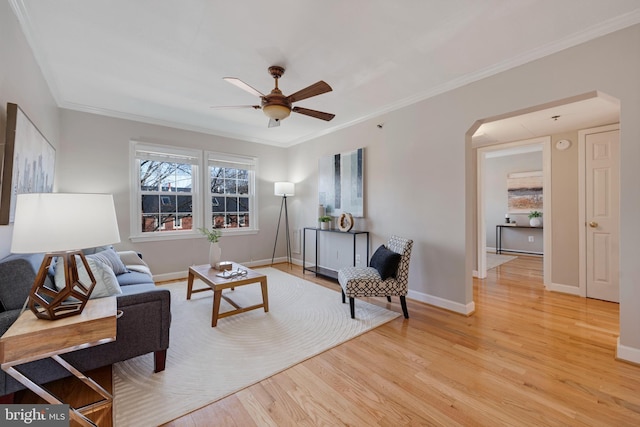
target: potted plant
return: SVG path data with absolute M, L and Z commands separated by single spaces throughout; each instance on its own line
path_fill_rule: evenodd
M 221 231 L 214 228 L 210 230 L 204 227 L 198 229 L 201 233 L 205 235 L 210 243 L 209 254 L 209 263 L 212 268 L 216 268 L 216 266 L 221 260 L 221 249 L 219 245 L 219 240 L 221 236 Z
M 330 216 L 326 216 L 326 215 L 318 218 L 319 223 L 320 221 L 321 226 L 320 228 L 324 230 L 328 230 L 331 229 L 331 225 L 332 217 Z
M 530 221 L 530 226 L 533 227 L 539 227 L 542 225 L 541 216 L 542 218 L 542 213 L 538 211 L 531 211 L 528 215 L 528 217 Z

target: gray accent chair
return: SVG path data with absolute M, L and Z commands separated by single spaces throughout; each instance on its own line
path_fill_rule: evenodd
M 169 346 L 169 333 L 171 320 L 170 301 L 170 294 L 168 290 L 156 287 L 146 265 L 137 254 L 130 252 L 123 252 L 121 257 L 129 271 L 117 276 L 123 294 L 117 295 L 117 307 L 123 314 L 117 321 L 117 336 L 116 341 L 68 353 L 61 356 L 82 372 L 110 365 L 114 363 L 150 353 L 154 353 L 154 372 L 165 370 L 166 353 Z M 0 335 L 4 334 L 20 314 L 43 259 L 44 254 L 13 254 L 0 260 Z M 40 385 L 72 375 L 50 358 L 21 365 L 16 368 Z M 0 396 L 9 395 L 26 387 L 0 370 Z M 50 275 L 45 282 L 45 286 L 54 286 Z
M 412 240 L 396 236 L 392 236 L 385 247 L 391 251 L 401 255 L 397 269 L 394 274 L 386 278 L 381 277 L 380 271 L 376 268 L 371 266 L 365 267 L 348 267 L 340 269 L 338 273 L 338 280 L 342 289 L 342 302 L 345 303 L 345 297 L 349 298 L 351 319 L 355 319 L 355 297 L 386 297 L 391 303 L 391 296 L 399 296 L 403 312 L 405 318 L 409 318 L 405 297 L 408 292 L 408 286 L 409 266 L 413 242 Z

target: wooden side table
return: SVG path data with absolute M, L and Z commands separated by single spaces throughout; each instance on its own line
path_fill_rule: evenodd
M 23 312 L 17 320 L 0 339 L 0 365 L 3 370 L 43 399 L 52 404 L 63 404 L 60 400 L 16 369 L 18 365 L 50 357 L 99 394 L 103 399 L 95 403 L 78 408 L 70 408 L 70 417 L 83 426 L 96 426 L 93 422 L 83 415 L 113 403 L 113 396 L 93 380 L 82 373 L 59 356 L 62 354 L 116 340 L 117 305 L 115 296 L 90 300 L 81 314 L 53 321 L 39 319 L 30 311 Z

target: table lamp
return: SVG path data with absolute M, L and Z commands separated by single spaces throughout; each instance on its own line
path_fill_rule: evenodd
M 53 320 L 80 314 L 83 310 L 96 283 L 82 250 L 88 248 L 118 243 L 120 238 L 112 195 L 108 194 L 31 193 L 17 195 L 11 253 L 46 253 L 28 297 L 28 306 L 38 318 Z M 59 257 L 63 263 L 57 262 L 57 268 L 65 268 L 65 287 L 59 291 L 45 286 L 49 265 Z M 78 270 L 79 263 L 83 264 L 92 283 L 84 283 L 79 279 Z

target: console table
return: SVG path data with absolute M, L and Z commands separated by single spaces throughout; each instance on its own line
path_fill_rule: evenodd
M 524 229 L 541 229 L 544 227 L 537 227 L 525 226 L 509 224 L 497 224 L 496 227 L 496 253 L 499 254 L 503 253 L 502 246 L 502 230 L 511 228 Z M 519 253 L 537 255 L 541 255 L 541 252 L 533 252 L 517 250 L 510 250 L 507 252 L 512 252 Z
M 330 269 L 321 267 L 318 265 L 319 233 L 337 233 L 345 235 L 351 235 L 353 238 L 353 266 L 356 266 L 357 237 L 362 236 L 366 238 L 366 263 L 368 267 L 369 253 L 369 232 L 365 231 L 351 230 L 347 232 L 331 229 L 322 229 L 314 227 L 305 227 L 303 230 L 303 274 L 307 271 L 313 272 L 317 275 L 321 275 L 327 277 L 337 280 L 338 276 L 338 272 Z M 306 265 L 306 239 L 307 231 L 315 231 L 315 265 L 308 267 Z

